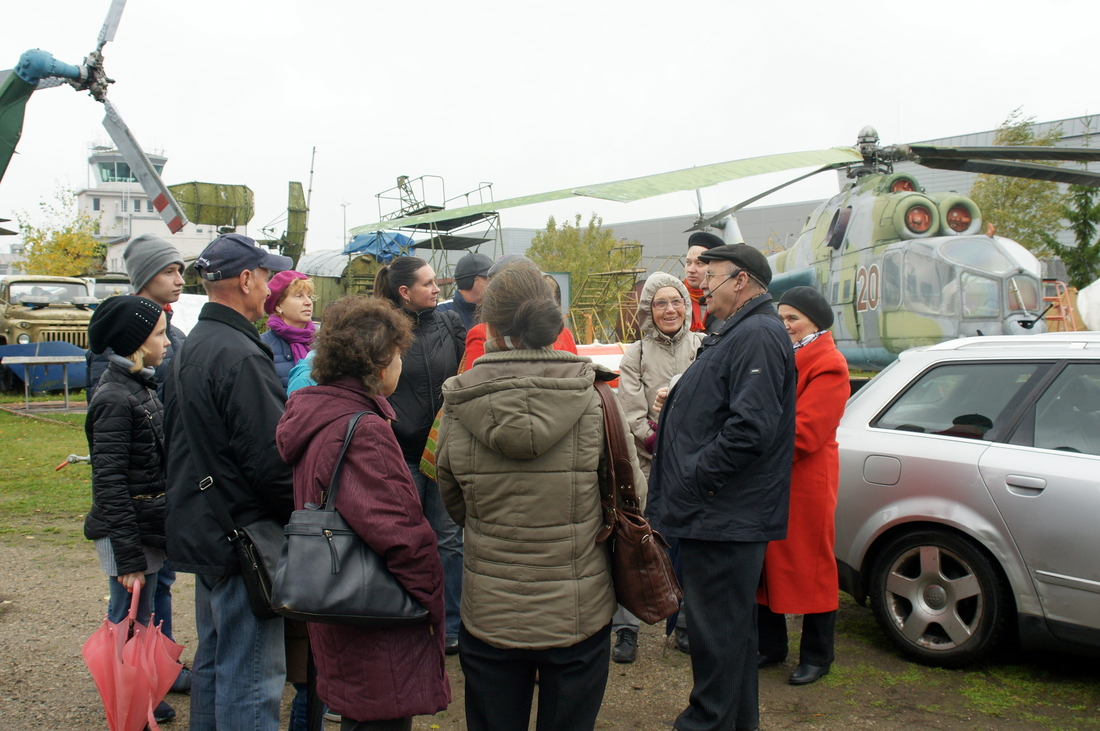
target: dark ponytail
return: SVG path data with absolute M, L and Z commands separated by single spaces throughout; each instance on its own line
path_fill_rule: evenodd
M 485 290 L 481 307 L 482 319 L 493 327 L 497 334 L 519 340 L 526 348 L 535 349 L 546 347 L 554 343 L 564 327 L 561 311 L 537 266 L 531 265 L 513 265 L 494 275 Z
M 400 295 L 400 286 L 411 287 L 417 283 L 417 272 L 428 263 L 417 257 L 405 257 L 394 258 L 390 264 L 379 271 L 375 278 L 373 290 L 373 296 L 391 301 L 396 306 L 400 308 L 407 304 Z

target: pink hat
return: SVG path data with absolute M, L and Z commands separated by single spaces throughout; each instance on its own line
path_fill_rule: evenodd
M 294 270 L 287 270 L 278 273 L 268 281 L 270 292 L 264 303 L 264 309 L 266 313 L 270 315 L 274 313 L 275 307 L 292 281 L 310 279 L 307 275 Z

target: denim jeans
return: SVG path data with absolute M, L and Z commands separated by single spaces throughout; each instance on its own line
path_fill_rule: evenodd
M 117 624 L 123 622 L 128 615 L 133 595 L 121 584 L 116 576 L 108 576 L 109 586 L 108 621 Z M 155 574 L 145 574 L 146 583 L 140 592 L 136 622 L 148 626 L 154 603 L 154 590 L 152 585 L 155 581 Z
M 457 639 L 461 622 L 460 613 L 463 576 L 463 546 L 462 529 L 452 520 L 444 507 L 437 483 L 429 478 L 420 471 L 419 464 L 408 463 L 413 481 L 417 489 L 426 519 L 435 532 L 444 578 L 446 620 L 445 625 L 447 639 Z
M 251 612 L 244 582 L 240 575 L 220 576 L 196 575 L 196 623 L 198 642 L 192 669 L 190 730 L 199 731 L 278 731 L 281 700 L 286 674 L 283 619 L 258 620 Z
M 172 597 L 171 588 L 176 579 L 176 573 L 166 567 L 162 567 L 157 573 L 153 608 L 155 621 L 161 624 L 161 631 L 167 638 L 175 640 L 172 631 Z

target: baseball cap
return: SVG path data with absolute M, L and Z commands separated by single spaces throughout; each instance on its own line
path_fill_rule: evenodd
M 194 267 L 205 280 L 214 281 L 236 277 L 243 271 L 262 267 L 275 272 L 293 269 L 293 260 L 289 257 L 274 254 L 257 245 L 254 239 L 239 234 L 224 234 L 210 243 L 195 262 Z

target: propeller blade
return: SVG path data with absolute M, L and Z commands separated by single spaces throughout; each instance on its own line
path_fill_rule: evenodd
M 125 6 L 126 0 L 113 0 L 109 9 L 105 20 L 98 37 L 97 50 L 102 50 L 105 43 L 113 41 Z
M 920 164 L 932 168 L 998 175 L 1069 184 L 1100 187 L 1100 173 L 1083 170 L 1068 169 L 1035 163 L 1017 162 L 986 161 L 938 159 L 922 160 Z
M 64 78 L 56 77 L 49 77 L 39 80 L 35 88 L 36 90 L 40 90 L 57 87 L 67 82 Z
M 103 120 L 103 124 L 121 154 L 171 232 L 175 233 L 181 230 L 188 220 L 169 190 L 164 184 L 127 126 L 122 120 L 111 101 L 104 100 L 106 115 Z
M 918 156 L 923 165 L 929 159 L 1045 160 L 1058 161 L 1095 162 L 1100 161 L 1100 148 L 1069 148 L 1050 146 L 1003 146 L 981 147 L 945 147 L 910 145 L 908 151 Z
M 820 168 L 791 180 L 723 210 L 707 219 L 699 221 L 685 232 L 705 230 L 727 216 L 735 213 L 747 206 L 781 189 L 822 172 L 833 170 L 843 167 L 847 163 L 835 163 Z
M 820 165 L 857 163 L 862 161 L 862 156 L 854 147 L 837 147 L 832 149 L 761 156 L 618 181 L 598 184 L 509 199 L 360 226 L 350 230 L 349 234 L 354 235 L 452 219 L 514 207 L 580 196 L 585 196 L 620 202 L 628 202 L 669 193 L 706 187 L 737 179 L 790 169 Z

